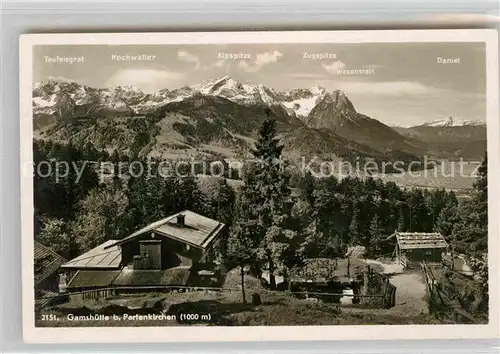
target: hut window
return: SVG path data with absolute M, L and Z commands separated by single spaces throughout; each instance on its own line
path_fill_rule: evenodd
M 432 256 L 432 250 L 427 250 L 425 253 L 426 256 Z

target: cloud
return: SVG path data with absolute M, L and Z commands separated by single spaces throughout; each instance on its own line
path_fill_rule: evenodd
M 195 68 L 197 69 L 201 66 L 200 61 L 198 57 L 185 51 L 178 51 L 177 55 L 179 60 L 191 63 L 195 63 Z
M 222 60 L 218 60 L 214 62 L 207 65 L 203 65 L 199 57 L 186 51 L 180 50 L 182 51 L 178 51 L 177 56 L 179 60 L 190 63 L 194 63 L 195 65 L 194 69 L 197 70 L 209 70 L 213 68 L 220 68 L 224 66 L 226 61 Z
M 339 60 L 337 60 L 329 64 L 321 63 L 322 67 L 328 72 L 332 74 L 338 74 L 338 71 L 344 69 L 347 65 L 343 62 Z M 383 65 L 375 64 L 369 64 L 361 66 L 362 69 L 380 69 L 387 68 Z
M 130 85 L 138 88 L 146 92 L 154 92 L 164 88 L 171 87 L 177 85 L 184 76 L 183 73 L 152 69 L 126 69 L 118 72 L 105 82 L 107 87 L 114 86 L 119 86 Z
M 249 61 L 242 60 L 238 63 L 238 67 L 248 72 L 255 72 L 264 66 L 278 61 L 278 60 L 283 54 L 275 50 L 276 51 L 259 53 L 255 56 L 255 60 Z M 177 51 L 177 56 L 178 60 L 194 64 L 194 70 L 206 71 L 216 68 L 228 67 L 228 61 L 221 59 L 208 64 L 203 64 L 200 58 L 197 56 L 184 50 Z
M 249 71 L 249 68 L 250 66 L 246 61 L 242 60 L 238 63 L 238 67 L 245 70 L 245 71 Z
M 270 52 L 257 53 L 255 61 L 248 62 L 243 60 L 239 62 L 238 67 L 248 72 L 255 72 L 259 70 L 264 66 L 273 63 L 277 62 L 283 55 L 280 51 L 275 50 Z
M 255 64 L 259 66 L 262 66 L 271 63 L 277 62 L 278 58 L 282 56 L 283 56 L 283 54 L 275 50 L 276 51 L 270 52 L 260 53 L 256 55 L 256 59 Z
M 324 69 L 328 72 L 332 74 L 337 74 L 337 71 L 342 69 L 346 67 L 346 64 L 343 62 L 339 60 L 337 60 L 328 65 L 323 63 L 321 64 Z
M 211 64 L 211 67 L 216 67 L 221 68 L 219 67 L 224 67 L 226 63 L 225 62 L 224 60 L 219 60 Z

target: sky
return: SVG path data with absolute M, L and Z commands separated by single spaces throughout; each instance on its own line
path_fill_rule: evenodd
M 484 43 L 398 43 L 304 44 L 162 45 L 90 45 L 38 46 L 34 47 L 33 78 L 34 82 L 51 80 L 72 81 L 98 88 L 126 85 L 134 86 L 146 92 L 153 92 L 162 89 L 173 89 L 228 75 L 242 83 L 262 84 L 282 91 L 319 85 L 330 91 L 337 89 L 343 90 L 352 102 L 357 111 L 390 125 L 411 126 L 450 117 L 469 120 L 486 120 L 486 68 Z M 127 54 L 150 56 L 148 60 L 117 60 L 115 56 L 123 56 Z M 53 62 L 55 57 L 84 57 L 83 61 L 69 63 Z M 455 59 L 456 63 L 441 64 L 438 58 Z

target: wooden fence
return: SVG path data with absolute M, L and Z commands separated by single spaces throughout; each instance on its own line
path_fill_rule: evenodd
M 407 268 L 408 262 L 408 260 L 406 256 L 405 255 L 401 255 L 399 259 L 400 263 L 400 264 L 404 269 Z
M 155 292 L 180 293 L 200 291 L 207 292 L 224 292 L 228 293 L 235 292 L 241 292 L 241 289 L 237 289 L 217 287 L 167 286 L 147 286 L 143 287 L 110 287 L 74 292 L 55 294 L 54 297 L 64 298 L 76 300 L 100 299 L 125 294 L 145 292 Z M 383 289 L 387 289 L 382 293 L 374 294 L 352 294 L 308 291 L 286 291 L 263 289 L 259 289 L 259 293 L 272 293 L 277 294 L 299 296 L 307 298 L 310 297 L 325 298 L 331 298 L 350 297 L 364 299 L 370 299 L 379 302 L 385 307 L 390 307 L 394 305 L 393 299 L 395 292 L 395 287 L 391 284 Z
M 475 275 L 473 270 L 469 269 L 464 269 L 464 264 L 466 264 L 466 262 L 464 258 L 458 257 L 452 258 L 451 256 L 447 255 L 443 255 L 442 259 L 442 263 L 443 267 L 449 270 L 454 271 L 467 276 L 472 277 Z M 458 265 L 456 264 L 455 260 L 458 260 Z
M 424 261 L 420 263 L 422 271 L 425 276 L 429 305 L 429 310 L 432 314 L 438 307 L 441 307 L 444 303 L 443 299 L 440 293 L 439 284 L 433 272 L 431 267 L 429 267 Z
M 421 266 L 426 279 L 427 288 L 429 303 L 429 312 L 434 314 L 437 316 L 444 316 L 447 318 L 453 318 L 454 321 L 459 321 L 459 323 L 484 323 L 484 318 L 468 311 L 454 296 L 450 297 L 450 296 L 445 289 L 445 287 L 439 284 L 431 267 L 430 267 L 425 262 L 421 262 Z M 464 277 L 465 280 L 468 276 L 455 271 L 454 273 L 458 276 Z
M 383 304 L 384 308 L 390 308 L 395 306 L 396 290 L 398 288 L 389 282 L 387 282 L 385 287 L 384 290 L 384 297 Z
M 389 277 L 381 273 L 376 272 L 370 267 L 368 267 L 368 286 L 371 292 L 379 294 L 381 304 L 381 307 L 386 308 L 394 307 L 395 303 L 396 287 L 390 283 Z
M 442 261 L 443 267 L 447 268 L 448 269 L 452 270 L 454 269 L 453 264 L 453 259 L 450 257 L 448 257 L 444 255 L 442 257 Z

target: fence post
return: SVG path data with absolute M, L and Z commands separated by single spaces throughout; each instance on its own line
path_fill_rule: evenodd
M 389 307 L 387 306 L 388 302 L 387 300 L 388 284 L 388 278 L 384 278 L 383 285 L 382 283 L 383 292 L 382 290 L 383 296 L 383 298 L 382 305 L 385 308 Z
M 365 266 L 364 270 L 363 271 L 363 282 L 362 295 L 367 295 L 368 293 L 369 272 L 369 266 Z

